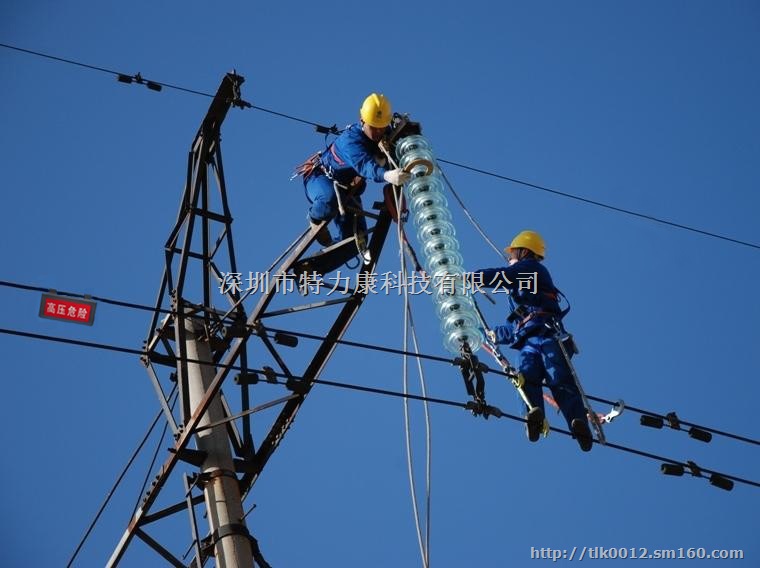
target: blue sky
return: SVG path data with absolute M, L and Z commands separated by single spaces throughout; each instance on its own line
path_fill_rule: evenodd
M 756 2 L 473 2 L 405 3 L 394 0 L 370 7 L 339 0 L 328 9 L 304 2 L 255 5 L 240 2 L 210 9 L 208 3 L 160 4 L 137 1 L 126 5 L 80 2 L 6 2 L 0 10 L 0 41 L 164 82 L 214 93 L 224 73 L 234 68 L 246 78 L 242 96 L 257 105 L 325 124 L 352 122 L 366 93 L 380 91 L 422 124 L 439 157 L 758 244 L 760 10 Z M 490 237 L 503 244 L 524 227 L 541 231 L 548 243 L 547 265 L 574 307 L 566 322 L 582 349 L 576 363 L 587 392 L 757 439 L 759 307 L 755 291 L 760 272 L 757 249 L 668 227 L 448 166 L 445 172 Z M 153 303 L 163 267 L 163 244 L 174 222 L 185 176 L 187 151 L 210 101 L 203 97 L 120 84 L 108 75 L 1 49 L 0 163 L 3 167 L 2 280 L 145 303 Z M 740 484 L 730 494 L 711 487 L 705 479 L 663 477 L 657 463 L 600 446 L 583 455 L 569 438 L 556 434 L 531 446 L 517 422 L 474 419 L 459 409 L 433 406 L 432 566 L 550 564 L 549 560 L 529 560 L 531 547 L 741 548 L 752 566 L 760 554 L 756 536 L 758 489 Z M 3 335 L 3 484 L 6 488 L 1 524 L 10 566 L 63 566 L 159 407 L 148 378 L 136 357 Z M 420 566 L 406 474 L 401 401 L 318 386 L 245 503 L 258 505 L 247 521 L 272 566 Z M 263 271 L 304 228 L 306 204 L 300 184 L 287 181 L 294 165 L 322 146 L 323 138 L 308 126 L 252 110 L 231 110 L 224 125 L 222 142 L 239 267 Z M 0 327 L 139 348 L 150 323 L 146 313 L 100 304 L 93 328 L 38 319 L 39 293 L 3 288 Z M 706 446 L 678 432 L 644 429 L 630 412 L 606 430 L 611 441 L 754 480 L 760 479 L 757 447 L 718 437 Z M 75 565 L 100 566 L 108 558 L 126 525 L 156 442 L 153 438 L 92 534 Z M 395 390 L 401 389 L 401 360 L 340 346 L 323 377 Z M 396 296 L 370 296 L 347 334 L 349 339 L 401 347 L 402 305 Z M 467 268 L 495 266 L 499 261 L 451 201 Z M 425 365 L 430 395 L 464 402 L 462 381 L 453 366 Z M 413 300 L 423 352 L 445 355 L 430 299 Z M 520 410 L 515 395 L 498 377 L 488 377 L 488 401 L 513 414 Z M 413 408 L 417 487 L 424 486 L 424 431 L 420 407 Z M 135 541 L 123 566 L 158 565 L 158 556 Z M 184 516 L 165 526 L 168 540 L 189 545 L 189 529 Z M 396 243 L 389 239 L 378 270 L 398 270 Z M 255 395 L 260 403 L 283 394 L 263 384 Z M 504 317 L 505 302 L 485 309 L 493 323 Z M 320 329 L 305 317 L 303 331 Z

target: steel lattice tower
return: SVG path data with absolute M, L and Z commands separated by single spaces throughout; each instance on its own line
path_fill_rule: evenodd
M 351 241 L 328 252 L 307 255 L 321 226 L 306 230 L 268 270 L 271 281 L 250 312 L 246 314 L 240 289 L 231 287 L 222 295 L 220 285 L 226 275 L 238 273 L 233 244 L 232 217 L 228 203 L 220 143 L 220 128 L 230 107 L 249 107 L 240 97 L 241 76 L 231 73 L 225 75 L 193 142 L 188 157 L 187 178 L 177 219 L 165 244 L 165 266 L 142 358 L 175 442 L 108 562 L 108 566 L 117 566 L 136 536 L 173 566 L 202 566 L 213 556 L 217 566 L 268 566 L 245 522 L 242 503 L 283 438 L 312 387 L 367 296 L 367 290 L 357 285 L 338 299 L 305 303 L 305 296 L 294 294 L 299 303 L 289 302 L 274 284 L 296 280 L 299 275 L 330 272 L 357 253 Z M 287 363 L 281 347 L 297 347 L 297 337 L 268 331 L 269 322 L 318 309 L 322 328 L 315 333 L 324 338 L 311 353 L 300 345 L 297 350 L 303 370 L 296 373 L 296 363 Z M 392 221 L 385 203 L 374 203 L 375 212 L 360 212 L 375 222 L 368 235 L 371 263 L 358 267 L 357 279 L 373 274 Z M 191 522 L 183 550 L 177 553 L 176 534 L 159 541 L 160 526 L 183 512 Z M 396 122 L 395 134 L 419 131 L 419 126 L 403 118 Z M 203 536 L 197 520 L 199 507 L 208 519 L 208 532 Z M 258 421 L 267 409 L 280 411 L 262 427 Z M 179 559 L 186 553 L 191 540 L 192 560 L 187 564 Z M 257 417 L 256 432 L 265 432 L 256 445 L 252 417 Z M 265 402 L 252 406 L 254 395 Z M 221 297 L 224 308 L 213 306 Z M 227 380 L 234 369 L 234 381 Z M 270 396 L 276 388 L 280 396 Z

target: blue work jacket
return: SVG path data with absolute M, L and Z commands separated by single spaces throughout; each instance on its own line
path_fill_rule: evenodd
M 527 258 L 512 265 L 498 268 L 479 269 L 475 274 L 481 274 L 483 287 L 505 289 L 509 291 L 508 300 L 511 308 L 508 317 L 521 307 L 522 315 L 514 315 L 513 321 L 501 326 L 494 327 L 497 343 L 510 345 L 519 349 L 527 336 L 548 331 L 546 323 L 553 318 L 560 319 L 564 314 L 559 305 L 559 291 L 555 286 L 548 270 L 541 262 L 534 258 Z
M 326 151 L 321 154 L 320 161 L 322 165 L 339 184 L 349 185 L 356 176 L 379 183 L 384 181 L 383 175 L 388 169 L 378 164 L 375 157 L 380 154 L 378 144 L 365 135 L 360 122 L 351 125 L 336 138 Z

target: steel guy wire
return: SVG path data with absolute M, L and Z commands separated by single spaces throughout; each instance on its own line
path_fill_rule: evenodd
M 164 423 L 163 429 L 150 463 L 148 467 L 139 493 L 132 512 L 132 517 L 136 513 L 145 492 L 147 485 L 156 462 L 165 437 L 168 430 L 169 423 L 168 421 Z M 170 406 L 170 410 L 173 411 L 178 398 L 179 397 L 175 397 Z M 172 390 L 169 395 L 169 399 L 171 399 L 177 387 L 176 383 L 172 388 Z
M 144 446 L 148 440 L 153 430 L 159 421 L 163 411 L 159 411 L 149 427 L 146 433 L 129 459 L 114 483 L 89 526 L 68 561 L 67 568 L 71 567 L 76 558 L 90 535 L 121 482 Z M 173 388 L 170 398 L 174 392 Z

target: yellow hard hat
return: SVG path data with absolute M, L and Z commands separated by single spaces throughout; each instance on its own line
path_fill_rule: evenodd
M 360 110 L 360 118 L 367 124 L 376 128 L 382 128 L 386 127 L 391 123 L 392 113 L 390 101 L 382 94 L 371 93 L 364 101 Z
M 526 248 L 542 258 L 545 257 L 545 249 L 546 249 L 544 241 L 540 234 L 534 231 L 526 230 L 519 233 L 512 241 L 508 247 L 504 249 L 505 253 L 509 254 L 513 248 Z

